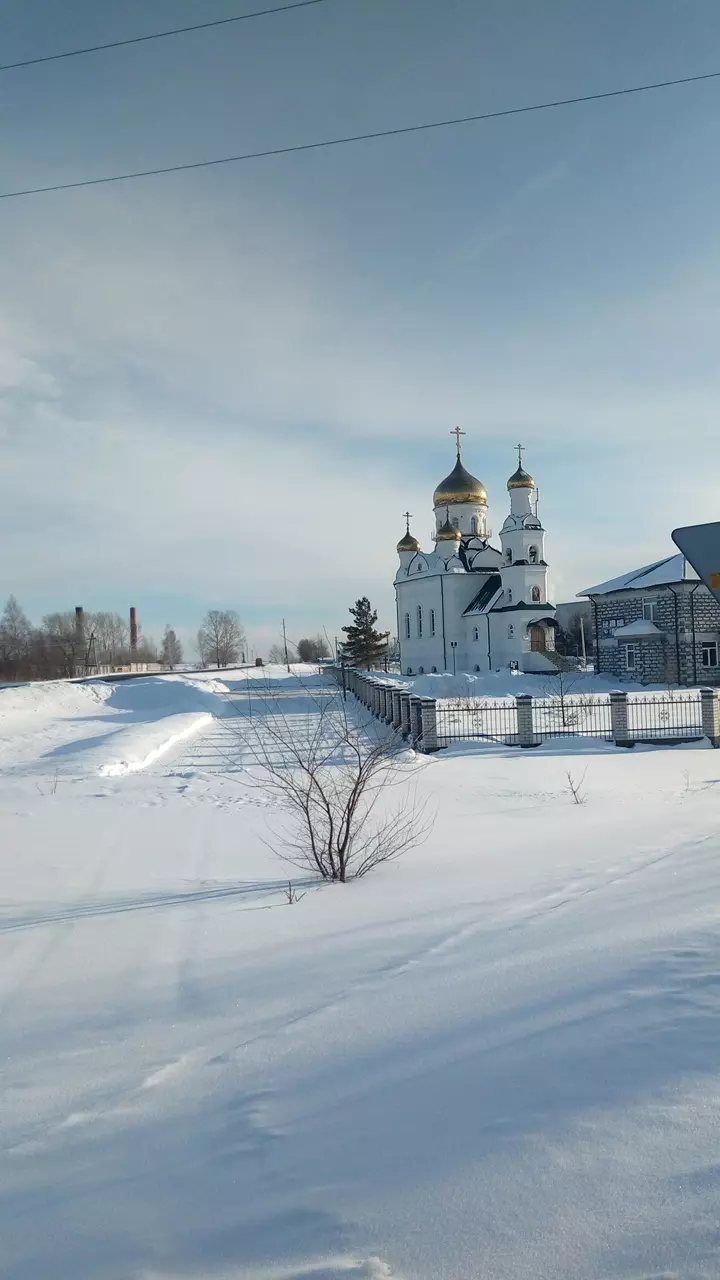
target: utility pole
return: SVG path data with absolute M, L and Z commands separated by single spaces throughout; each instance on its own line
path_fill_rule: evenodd
M 580 618 L 581 641 L 583 664 L 586 668 L 587 665 L 587 659 L 585 635 L 584 624 L 584 620 L 581 613 Z
M 282 624 L 284 645 L 284 649 L 285 661 L 287 669 L 288 675 L 290 672 L 290 668 L 287 643 L 286 628 L 285 620 L 283 617 Z

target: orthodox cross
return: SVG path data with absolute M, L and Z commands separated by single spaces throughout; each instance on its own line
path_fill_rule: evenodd
M 525 446 L 519 443 L 515 446 L 518 452 L 519 468 L 522 469 L 523 459 L 523 455 L 525 451 Z
M 407 511 L 404 513 L 402 513 L 404 518 L 406 519 L 406 531 L 409 535 L 410 530 L 409 529 L 409 521 L 411 517 L 412 513 Z
M 457 455 L 460 459 L 460 452 L 461 446 L 460 441 L 460 437 L 467 434 L 458 427 L 460 426 L 456 426 L 456 428 L 451 430 L 450 434 L 456 435 L 456 439 Z

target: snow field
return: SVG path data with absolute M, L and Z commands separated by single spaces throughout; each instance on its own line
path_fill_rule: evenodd
M 5 1105 L 0 1120 L 0 1273 L 11 1280 L 56 1276 L 110 1280 L 585 1280 L 717 1277 L 720 967 L 718 825 L 720 758 L 707 745 L 622 751 L 593 742 L 558 740 L 531 751 L 461 747 L 407 765 L 419 792 L 438 811 L 434 833 L 423 848 L 349 886 L 319 886 L 279 862 L 265 846 L 272 806 L 257 779 L 248 779 L 242 720 L 250 676 L 224 672 L 221 680 L 176 679 L 166 689 L 114 686 L 41 710 L 12 712 L 24 753 L 0 756 L 0 827 L 4 860 L 0 898 L 0 1051 Z M 251 692 L 252 714 L 307 717 L 321 692 L 278 670 L 268 672 L 278 701 Z M 100 776 L 104 765 L 146 755 L 186 717 L 213 715 L 196 733 L 135 773 Z M 289 875 L 306 896 L 291 907 L 282 892 Z M 578 807 L 567 789 L 568 769 L 587 797 Z

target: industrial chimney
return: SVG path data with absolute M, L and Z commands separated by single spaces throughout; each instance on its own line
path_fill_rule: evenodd
M 136 654 L 138 649 L 138 638 L 139 634 L 138 630 L 137 613 L 136 607 L 130 607 L 130 646 L 132 654 Z

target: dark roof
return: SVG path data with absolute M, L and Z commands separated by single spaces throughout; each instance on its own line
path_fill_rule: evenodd
M 479 591 L 464 611 L 464 615 L 474 612 L 482 610 L 500 588 L 501 586 L 501 578 L 499 573 L 491 573 L 488 578 Z

